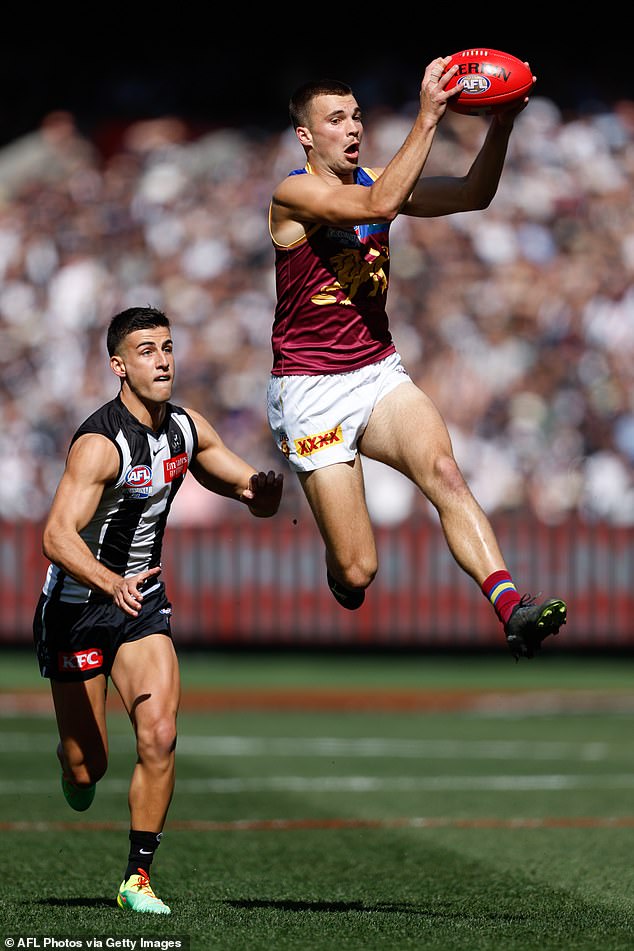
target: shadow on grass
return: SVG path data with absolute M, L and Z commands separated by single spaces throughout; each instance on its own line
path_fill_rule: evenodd
M 225 899 L 220 903 L 234 908 L 243 909 L 273 909 L 294 912 L 312 912 L 343 913 L 353 912 L 411 914 L 431 918 L 450 918 L 461 919 L 473 917 L 474 915 L 446 907 L 425 907 L 413 902 L 377 902 L 369 904 L 359 901 L 309 901 L 249 899 L 235 900 Z M 518 914 L 508 914 L 488 912 L 486 917 L 498 921 L 516 922 L 526 916 Z
M 42 906 L 66 907 L 109 908 L 116 904 L 116 900 L 111 897 L 105 898 L 106 897 L 98 898 L 79 897 L 77 898 L 49 898 L 37 900 L 35 903 Z M 33 904 L 30 900 L 27 904 Z

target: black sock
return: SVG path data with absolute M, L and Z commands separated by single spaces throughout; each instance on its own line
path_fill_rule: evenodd
M 128 859 L 128 864 L 124 878 L 126 882 L 131 875 L 138 874 L 138 870 L 141 869 L 149 875 L 150 868 L 155 852 L 159 845 L 162 837 L 162 833 L 142 831 L 130 830 L 129 835 L 129 839 L 131 844 Z

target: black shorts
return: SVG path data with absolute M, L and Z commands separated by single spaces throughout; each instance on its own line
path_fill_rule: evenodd
M 160 633 L 171 637 L 170 621 L 172 609 L 161 581 L 158 588 L 145 596 L 139 615 L 135 618 L 125 613 L 112 602 L 102 600 L 80 604 L 60 601 L 41 594 L 35 614 L 33 625 L 34 639 L 41 675 L 52 680 L 64 682 L 82 682 L 101 674 L 109 677 L 119 645 L 141 639 L 149 635 Z

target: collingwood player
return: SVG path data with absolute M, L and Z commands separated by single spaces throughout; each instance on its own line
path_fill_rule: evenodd
M 255 517 L 270 517 L 278 511 L 283 487 L 283 475 L 258 471 L 230 450 L 205 417 L 170 403 L 174 380 L 174 358 L 169 319 L 152 307 L 132 307 L 113 317 L 106 336 L 111 369 L 120 380 L 120 393 L 85 420 L 72 437 L 65 467 L 43 531 L 43 550 L 50 563 L 34 619 L 34 636 L 41 674 L 50 680 L 60 740 L 58 748 L 63 794 L 71 807 L 82 812 L 93 802 L 96 782 L 105 774 L 108 761 L 106 698 L 109 677 L 120 695 L 135 731 L 137 758 L 129 789 L 130 826 L 128 863 L 116 898 L 120 908 L 146 913 L 169 914 L 171 910 L 152 891 L 149 875 L 174 789 L 176 722 L 180 691 L 179 667 L 170 629 L 171 607 L 160 576 L 162 540 L 171 504 L 188 471 L 208 490 L 244 503 Z

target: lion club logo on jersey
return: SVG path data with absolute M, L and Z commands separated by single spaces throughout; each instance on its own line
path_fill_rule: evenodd
M 101 650 L 95 648 L 91 648 L 87 650 L 69 653 L 58 652 L 58 670 L 61 672 L 78 672 L 101 667 L 103 663 L 103 655 Z
M 288 440 L 286 433 L 281 433 L 280 437 L 280 441 L 279 448 L 287 460 L 290 456 L 290 448 Z
M 360 253 L 346 249 L 332 257 L 330 262 L 337 279 L 333 284 L 322 286 L 319 292 L 310 298 L 315 305 L 339 304 L 350 305 L 357 296 L 361 288 L 365 287 L 368 297 L 383 296 L 387 293 L 388 281 L 385 266 L 389 258 L 389 253 L 387 247 L 376 248 L 371 246 L 366 253 Z M 385 228 L 384 224 L 364 227 Z
M 182 453 L 163 462 L 164 474 L 164 479 L 167 484 L 180 476 L 184 476 L 188 467 L 188 458 L 187 453 Z
M 303 457 L 309 456 L 328 447 L 341 443 L 343 441 L 342 428 L 339 426 L 334 429 L 329 430 L 321 433 L 294 440 L 294 443 L 298 456 Z
M 126 474 L 125 479 L 125 495 L 129 498 L 149 498 L 152 486 L 152 471 L 147 465 L 137 465 L 130 468 Z

